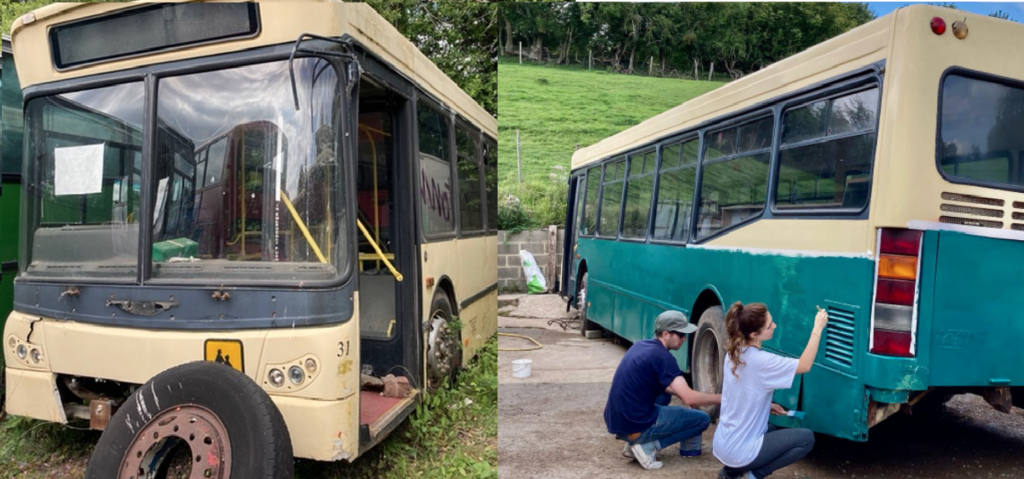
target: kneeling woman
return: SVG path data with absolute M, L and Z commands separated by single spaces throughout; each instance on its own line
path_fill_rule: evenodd
M 813 447 L 815 435 L 808 429 L 777 429 L 768 423 L 769 414 L 785 414 L 784 408 L 771 402 L 774 390 L 791 388 L 796 375 L 810 371 L 819 347 L 820 337 L 828 321 L 827 313 L 819 309 L 808 343 L 799 360 L 780 356 L 762 350 L 762 342 L 771 339 L 776 325 L 764 304 L 754 303 L 746 305 L 736 301 L 730 308 L 726 316 L 726 324 L 730 338 L 726 346 L 720 420 L 713 439 L 713 453 L 725 466 L 719 474 L 720 478 L 762 479 L 775 471 L 804 457 Z

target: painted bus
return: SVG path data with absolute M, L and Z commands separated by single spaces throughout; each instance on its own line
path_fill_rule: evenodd
M 799 357 L 809 338 L 817 306 L 827 309 L 830 320 L 813 370 L 773 396 L 785 408 L 805 412 L 804 420 L 771 419 L 854 441 L 867 441 L 870 427 L 909 406 L 940 404 L 957 392 L 979 393 L 1000 411 L 1024 403 L 1024 352 L 1016 345 L 1024 334 L 1018 302 L 1024 295 L 1024 134 L 1024 52 L 1004 47 L 1024 42 L 1024 25 L 932 6 L 905 7 L 692 100 L 578 152 L 572 158 L 564 285 L 581 313 L 584 331 L 601 327 L 632 341 L 652 337 L 655 316 L 664 309 L 682 310 L 699 327 L 676 357 L 697 390 L 721 392 L 726 332 L 723 311 L 734 301 L 766 303 L 779 327 L 765 347 L 782 356 Z
M 20 251 L 12 311 L 3 332 L 8 414 L 61 423 L 79 422 L 104 431 L 88 466 L 87 477 L 164 477 L 171 464 L 188 464 L 196 477 L 291 477 L 293 457 L 351 462 L 386 438 L 430 392 L 446 384 L 496 331 L 496 121 L 368 5 L 333 3 L 178 3 L 54 4 L 17 18 L 11 33 L 16 57 L 47 59 L 19 64 L 25 127 Z M 387 380 L 385 394 L 375 388 L 373 377 Z

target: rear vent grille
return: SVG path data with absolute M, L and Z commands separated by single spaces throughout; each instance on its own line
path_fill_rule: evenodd
M 942 204 L 940 208 L 941 211 L 967 215 L 973 215 L 994 218 L 1002 218 L 1004 215 L 1003 211 L 994 209 L 983 208 L 962 206 L 958 205 Z
M 1024 209 L 1024 202 L 1014 202 L 1012 206 L 1016 209 Z
M 1024 224 L 1014 223 L 1011 227 L 1013 230 L 1024 231 Z
M 1016 212 L 1015 212 L 1012 214 L 1012 218 L 1015 220 L 1024 220 L 1024 213 Z
M 1004 200 L 980 197 L 951 193 L 942 193 L 941 197 L 945 200 L 958 202 L 1002 207 L 1006 204 Z M 1020 208 L 1024 208 L 1024 203 L 1018 202 L 1014 203 L 1014 206 Z
M 1002 222 L 991 221 L 945 216 L 941 216 L 939 219 L 942 223 L 984 227 L 1000 229 L 1004 227 Z
M 856 335 L 856 312 L 848 310 L 840 309 L 830 305 L 827 309 L 829 320 L 826 331 L 825 358 L 833 364 L 854 373 L 854 366 Z

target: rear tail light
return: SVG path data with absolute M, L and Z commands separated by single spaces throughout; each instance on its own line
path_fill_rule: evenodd
M 882 229 L 879 233 L 879 251 L 871 330 L 870 352 L 877 354 L 901 357 L 914 357 L 914 334 L 916 330 L 916 293 L 918 285 L 919 266 L 922 232 L 902 229 Z

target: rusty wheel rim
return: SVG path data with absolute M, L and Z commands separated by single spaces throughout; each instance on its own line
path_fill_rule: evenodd
M 183 405 L 166 410 L 156 415 L 136 434 L 128 448 L 119 471 L 119 479 L 137 479 L 166 476 L 166 461 L 172 456 L 171 451 L 180 444 L 189 449 L 190 467 L 189 479 L 228 479 L 231 472 L 231 447 L 226 428 L 216 414 L 204 407 L 196 405 Z

